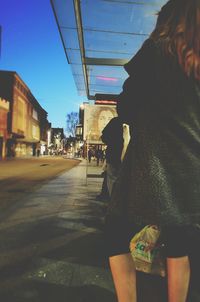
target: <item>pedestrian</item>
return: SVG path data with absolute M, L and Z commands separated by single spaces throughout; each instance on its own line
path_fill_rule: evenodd
M 121 159 L 123 147 L 123 125 L 119 118 L 117 117 L 113 117 L 109 122 L 104 129 L 103 129 L 101 138 L 103 142 L 107 145 L 106 154 L 106 170 L 107 186 L 109 194 L 110 195 L 111 195 L 114 184 L 118 175 L 119 170 L 121 163 Z
M 156 224 L 161 228 L 166 256 L 168 295 L 168 302 L 186 302 L 192 270 L 191 266 L 190 253 L 194 245 L 198 247 L 199 243 L 191 243 L 190 234 L 199 233 L 196 237 L 200 240 L 199 226 L 200 222 L 200 0 L 170 0 L 164 5 L 159 13 L 155 29 L 138 52 L 124 67 L 129 76 L 123 86 L 123 90 L 119 97 L 117 108 L 119 118 L 130 127 L 131 139 L 118 177 L 113 190 L 106 217 L 106 237 L 111 269 L 118 299 L 119 302 L 137 302 L 136 281 L 136 271 L 129 250 L 130 239 L 147 224 Z
M 92 150 L 89 148 L 88 153 L 88 159 L 89 163 L 91 163 L 91 159 L 93 154 Z
M 99 163 L 101 159 L 101 151 L 97 145 L 97 148 L 95 150 L 95 159 L 96 157 L 97 166 L 99 166 Z
M 40 149 L 39 150 L 38 148 L 36 153 L 38 158 L 40 155 Z

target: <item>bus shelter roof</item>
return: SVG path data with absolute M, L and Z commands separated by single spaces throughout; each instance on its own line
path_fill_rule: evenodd
M 118 95 L 122 89 L 122 85 L 127 76 L 123 66 L 138 50 L 154 28 L 156 20 L 156 14 L 167 0 L 75 0 L 50 0 L 54 13 L 67 59 L 71 67 L 72 72 L 79 95 L 86 95 L 88 99 L 95 99 L 95 94 L 114 95 Z

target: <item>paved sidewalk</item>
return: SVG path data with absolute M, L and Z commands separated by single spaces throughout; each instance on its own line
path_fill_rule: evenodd
M 0 224 L 0 301 L 19 302 L 49 302 L 53 301 L 78 302 L 90 302 L 115 301 L 113 285 L 104 252 L 102 237 L 102 222 L 105 210 L 105 204 L 94 200 L 101 188 L 102 178 L 89 178 L 86 185 L 86 165 L 83 161 L 80 165 L 65 173 L 41 187 L 38 191 L 29 195 L 27 199 L 20 203 L 20 208 L 15 209 L 6 216 Z M 102 168 L 93 166 L 93 173 L 100 174 Z
M 0 223 L 0 301 L 5 302 L 116 302 L 112 280 L 104 250 L 104 244 L 102 235 L 104 214 L 106 209 L 105 203 L 96 201 L 95 197 L 101 191 L 102 178 L 100 178 L 102 167 L 96 167 L 95 161 L 86 167 L 86 162 L 82 161 L 78 166 L 50 181 L 35 192 L 28 195 L 15 207 L 4 216 Z M 138 302 L 166 302 L 164 279 L 138 273 Z M 199 302 L 198 298 L 192 298 L 191 302 Z M 86 180 L 86 174 L 90 175 Z

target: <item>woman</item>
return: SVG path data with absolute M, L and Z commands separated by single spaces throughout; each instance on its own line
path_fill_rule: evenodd
M 147 224 L 158 224 L 161 228 L 166 249 L 167 265 L 168 295 L 168 302 L 186 302 L 191 273 L 189 257 L 190 251 L 187 243 L 190 238 L 190 234 L 196 233 L 200 219 L 200 91 L 199 87 L 200 79 L 200 0 L 170 0 L 160 11 L 155 29 L 149 38 L 136 55 L 125 67 L 129 75 L 123 86 L 123 90 L 119 97 L 118 114 L 123 123 L 129 124 L 133 134 L 118 178 L 114 188 L 106 219 L 106 231 L 110 260 L 110 265 L 119 302 L 137 302 L 135 268 L 129 252 L 129 243 L 134 234 Z

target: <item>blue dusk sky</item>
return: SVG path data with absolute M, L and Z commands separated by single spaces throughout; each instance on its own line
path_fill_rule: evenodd
M 48 120 L 52 123 L 52 127 L 57 127 L 66 128 L 66 115 L 72 111 L 79 111 L 79 106 L 86 98 L 78 95 L 72 74 L 70 66 L 67 61 L 51 6 L 49 0 L 0 0 L 0 25 L 2 28 L 1 47 L 0 68 L 2 70 L 16 71 L 29 88 L 42 107 L 48 112 Z

